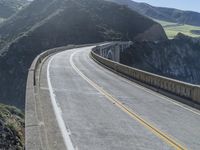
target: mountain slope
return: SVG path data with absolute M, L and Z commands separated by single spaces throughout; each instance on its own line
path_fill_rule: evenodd
M 184 11 L 176 9 L 159 7 L 155 7 L 145 3 L 138 3 L 131 0 L 108 0 L 122 5 L 126 5 L 130 8 L 142 14 L 143 15 L 156 19 L 172 22 L 180 24 L 185 24 L 197 26 L 200 26 L 200 13 L 195 12 L 191 11 Z
M 0 25 L 0 82 L 0 101 L 5 99 L 4 103 L 12 104 L 23 108 L 24 104 L 25 86 L 28 69 L 35 56 L 47 49 L 50 48 L 71 44 L 78 44 L 89 43 L 113 40 L 163 40 L 167 39 L 163 28 L 157 23 L 123 6 L 100 0 L 36 0 L 21 11 L 15 16 Z
M 191 38 L 181 34 L 178 34 L 178 35 L 175 39 L 171 40 L 164 41 L 158 42 L 142 42 L 136 43 L 128 49 L 122 53 L 121 58 L 121 63 L 138 68 L 144 70 L 157 74 L 180 80 L 191 83 L 196 84 L 200 84 L 200 58 L 199 60 L 200 52 L 200 39 Z
M 0 18 L 7 18 L 14 14 L 15 13 L 19 10 L 24 6 L 28 4 L 30 2 L 27 0 L 0 0 Z

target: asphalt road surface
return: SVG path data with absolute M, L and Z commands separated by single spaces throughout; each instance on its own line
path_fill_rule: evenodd
M 163 96 L 115 74 L 99 65 L 90 58 L 89 54 L 92 48 L 91 46 L 82 48 L 64 51 L 50 57 L 43 66 L 41 77 L 47 80 L 47 84 L 40 88 L 47 88 L 49 92 L 50 98 L 58 124 L 66 149 L 71 150 L 131 150 L 135 149 L 139 150 L 143 149 L 154 150 L 185 149 L 200 150 L 200 111 Z

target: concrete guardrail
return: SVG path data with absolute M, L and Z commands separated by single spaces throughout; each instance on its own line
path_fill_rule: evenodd
M 39 135 L 41 124 L 38 120 L 37 111 L 40 108 L 37 108 L 38 104 L 37 99 L 37 87 L 39 82 L 37 70 L 41 70 L 39 69 L 38 69 L 43 61 L 43 60 L 47 58 L 53 54 L 66 50 L 83 47 L 96 45 L 98 44 L 86 44 L 84 45 L 72 45 L 61 47 L 51 49 L 44 52 L 37 56 L 33 62 L 29 70 L 28 75 L 26 89 L 26 94 L 25 117 L 25 148 L 30 150 L 41 149 L 42 146 L 41 143 Z
M 200 103 L 200 86 L 190 84 L 167 78 L 160 76 L 134 68 L 120 64 L 111 60 L 105 58 L 99 55 L 98 49 L 102 46 L 104 48 L 109 47 L 113 45 L 120 44 L 125 45 L 129 42 L 111 42 L 107 44 L 100 43 L 98 44 L 75 45 L 68 46 L 56 48 L 48 50 L 37 56 L 33 62 L 29 70 L 27 81 L 26 92 L 25 121 L 25 145 L 26 149 L 41 149 L 41 142 L 39 138 L 39 133 L 40 123 L 37 117 L 37 88 L 39 81 L 37 77 L 37 71 L 39 66 L 43 61 L 46 58 L 51 55 L 62 51 L 71 49 L 84 47 L 86 46 L 101 45 L 101 46 L 97 46 L 91 51 L 91 55 L 95 60 L 113 70 L 128 77 L 130 77 L 157 88 L 165 90 L 179 96 L 190 99 L 196 102 Z
M 151 86 L 157 89 L 160 89 L 166 92 L 170 92 L 169 93 L 182 98 L 191 100 L 194 102 L 200 103 L 200 86 L 187 83 L 176 80 L 161 76 L 151 73 L 144 71 L 131 67 L 113 61 L 105 58 L 99 55 L 100 54 L 99 50 L 102 48 L 100 46 L 96 46 L 91 52 L 91 55 L 93 58 L 94 59 L 107 67 L 117 72 L 130 78 L 134 79 L 143 83 L 149 86 Z M 108 44 L 107 46 L 108 48 L 112 45 Z M 104 49 L 106 48 L 106 45 L 104 45 Z M 121 41 L 119 44 L 123 44 Z M 124 43 L 125 45 L 127 42 Z M 117 43 L 112 43 L 115 44 Z

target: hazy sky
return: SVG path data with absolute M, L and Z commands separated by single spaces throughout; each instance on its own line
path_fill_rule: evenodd
M 155 6 L 169 7 L 176 8 L 184 10 L 190 10 L 200 12 L 200 0 L 132 0 L 134 1 L 141 2 L 145 2 Z

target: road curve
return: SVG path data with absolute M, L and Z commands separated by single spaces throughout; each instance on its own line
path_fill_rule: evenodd
M 44 83 L 40 85 L 40 90 L 48 89 L 51 102 L 53 106 L 54 112 L 66 146 L 70 150 L 76 149 L 83 150 L 111 150 L 152 149 L 152 150 L 161 149 L 191 149 L 196 150 L 200 149 L 200 111 L 197 110 L 156 93 L 115 74 L 102 67 L 92 60 L 89 55 L 92 47 L 83 47 L 58 53 L 50 57 L 43 66 L 42 72 L 39 79 Z

